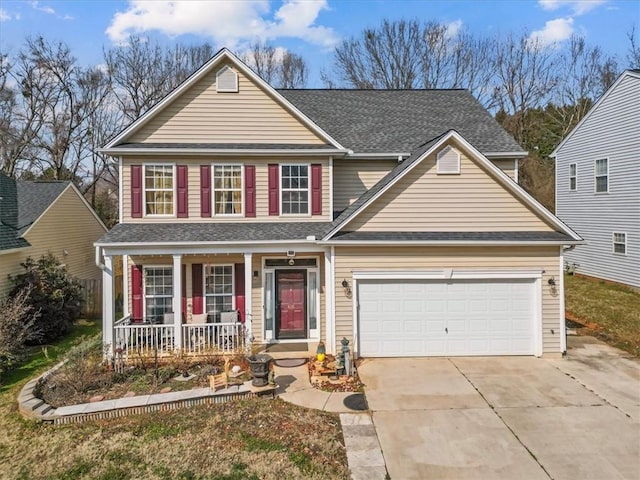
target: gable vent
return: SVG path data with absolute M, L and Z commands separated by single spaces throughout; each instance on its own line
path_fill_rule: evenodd
M 447 146 L 437 154 L 437 174 L 460 174 L 460 154 L 457 150 L 450 146 Z
M 227 65 L 217 72 L 216 77 L 216 86 L 217 92 L 238 92 L 238 76 L 236 72 L 229 67 Z

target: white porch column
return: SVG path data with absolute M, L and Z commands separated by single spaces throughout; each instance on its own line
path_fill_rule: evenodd
M 247 343 L 253 341 L 252 326 L 252 316 L 253 318 L 252 309 L 252 253 L 244 253 L 245 293 L 245 317 L 246 339 Z
M 103 320 L 102 324 L 103 332 L 103 345 L 105 348 L 105 356 L 109 359 L 113 358 L 114 352 L 113 336 L 114 320 L 114 302 L 113 293 L 114 289 L 113 262 L 113 257 L 110 255 L 104 255 L 104 267 L 102 271 L 102 285 L 103 291 L 102 314 Z
M 182 274 L 181 261 L 182 255 L 173 255 L 173 300 L 172 309 L 174 313 L 174 348 L 179 351 L 182 347 Z
M 123 317 L 127 317 L 130 313 L 129 306 L 129 274 L 128 255 L 123 255 L 122 258 L 123 276 L 122 283 L 123 313 Z
M 334 246 L 329 249 L 325 250 L 325 270 L 324 274 L 325 280 L 325 344 L 328 354 L 335 354 L 335 346 L 336 342 L 334 332 L 334 304 L 335 300 L 334 291 L 334 287 L 335 283 L 334 278 Z

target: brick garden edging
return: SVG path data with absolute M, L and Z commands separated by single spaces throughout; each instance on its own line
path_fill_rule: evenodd
M 55 408 L 34 395 L 34 390 L 38 382 L 61 367 L 66 362 L 62 362 L 38 377 L 29 381 L 23 388 L 18 397 L 19 410 L 23 416 L 38 421 L 57 424 L 79 423 L 90 420 L 114 418 L 135 414 L 159 411 L 165 411 L 205 404 L 216 404 L 237 399 L 262 395 L 274 395 L 275 387 L 256 388 L 251 386 L 251 381 L 213 392 L 207 387 L 188 390 L 138 396 L 73 405 Z

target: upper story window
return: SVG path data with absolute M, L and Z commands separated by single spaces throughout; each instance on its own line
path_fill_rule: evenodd
M 305 215 L 309 214 L 309 165 L 281 165 L 281 213 L 284 215 Z
M 174 165 L 144 165 L 144 188 L 145 210 L 146 215 L 174 215 Z
M 604 193 L 608 192 L 608 159 L 604 159 L 599 159 L 595 161 L 595 166 L 594 170 L 595 174 L 595 193 Z
M 214 206 L 214 215 L 241 215 L 243 202 L 242 195 L 242 165 L 213 165 L 213 172 Z
M 577 189 L 577 163 L 573 163 L 569 165 L 569 190 L 574 191 Z
M 627 244 L 626 240 L 626 233 L 613 232 L 613 252 L 626 255 L 626 248 Z

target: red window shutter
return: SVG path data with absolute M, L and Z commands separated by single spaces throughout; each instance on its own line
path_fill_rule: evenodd
M 181 270 L 181 281 L 182 285 L 181 290 L 181 302 L 182 318 L 183 322 L 186 319 L 187 309 L 186 280 L 186 265 L 182 263 Z
M 322 215 L 322 165 L 318 164 L 311 164 L 311 211 L 312 215 Z
M 279 165 L 275 164 L 268 164 L 268 189 L 269 215 L 279 215 Z
M 192 314 L 200 314 L 204 313 L 203 300 L 203 264 L 192 264 L 192 283 L 193 307 Z
M 143 290 L 142 271 L 142 267 L 137 265 L 131 265 L 131 279 L 132 301 L 132 307 L 131 320 L 134 322 L 143 322 L 143 301 L 142 294 Z
M 208 165 L 201 165 L 200 169 L 201 201 L 201 217 L 211 217 L 211 167 Z
M 188 167 L 185 165 L 177 165 L 177 218 L 188 218 Z
M 142 165 L 131 165 L 131 216 L 134 218 L 142 218 Z
M 245 217 L 256 217 L 255 190 L 255 165 L 245 165 Z
M 243 324 L 245 320 L 245 275 L 244 264 L 235 264 L 234 267 L 235 271 L 234 274 L 234 278 L 235 306 L 239 313 L 239 319 Z

